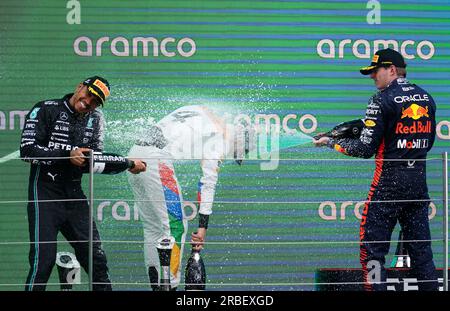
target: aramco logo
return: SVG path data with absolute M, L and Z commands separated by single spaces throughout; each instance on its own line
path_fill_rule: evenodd
M 375 40 L 371 42 L 364 39 L 358 39 L 354 41 L 347 39 L 342 40 L 336 43 L 330 39 L 323 39 L 318 42 L 316 49 L 317 53 L 320 57 L 327 58 L 344 58 L 346 48 L 351 48 L 352 53 L 355 57 L 365 59 L 371 58 L 371 50 L 374 53 L 380 49 L 391 48 L 401 53 L 405 59 L 412 59 L 416 58 L 416 54 L 420 58 L 426 60 L 431 59 L 435 53 L 435 48 L 432 42 L 426 40 L 424 41 L 417 42 L 413 40 L 407 40 L 400 42 L 396 40 Z
M 96 40 L 94 40 L 86 36 L 82 36 L 75 39 L 73 45 L 74 52 L 78 55 L 86 57 L 97 56 L 103 56 L 105 50 L 110 52 L 113 56 L 124 57 L 128 57 L 149 56 L 158 57 L 162 56 L 167 57 L 173 57 L 178 55 L 187 58 L 193 56 L 196 52 L 196 44 L 194 40 L 187 37 L 179 39 L 171 37 L 167 37 L 160 40 L 153 37 L 134 37 L 130 40 L 124 37 L 119 37 L 111 38 L 107 36 L 101 37 Z

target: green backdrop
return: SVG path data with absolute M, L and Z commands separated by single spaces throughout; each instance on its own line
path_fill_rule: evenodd
M 2 0 L 0 7 L 0 158 L 18 149 L 24 114 L 37 102 L 44 99 L 59 98 L 72 91 L 81 80 L 92 75 L 102 75 L 110 81 L 112 96 L 104 108 L 106 119 L 106 151 L 126 154 L 133 143 L 134 135 L 147 120 L 157 119 L 179 107 L 190 104 L 202 104 L 227 109 L 230 113 L 275 114 L 282 120 L 290 114 L 296 115 L 286 124 L 300 133 L 299 119 L 309 135 L 328 129 L 342 121 L 363 117 L 367 100 L 375 90 L 373 82 L 359 74 L 359 67 L 367 65 L 380 40 L 388 40 L 408 58 L 408 78 L 430 92 L 437 103 L 438 137 L 430 155 L 428 178 L 436 213 L 431 220 L 432 238 L 442 238 L 442 153 L 450 148 L 450 77 L 448 70 L 450 63 L 450 5 L 447 0 L 417 1 L 382 1 L 379 15 L 371 5 L 378 1 L 120 1 L 116 0 L 80 1 L 31 1 Z M 284 150 L 279 156 L 283 159 L 276 170 L 261 170 L 259 161 L 248 161 L 241 168 L 228 161 L 221 170 L 207 242 L 211 242 L 203 252 L 208 274 L 208 288 L 214 290 L 314 290 L 314 271 L 319 268 L 359 268 L 359 221 L 354 212 L 355 204 L 365 199 L 373 174 L 374 160 L 350 159 L 324 148 L 315 148 L 309 143 Z M 124 290 L 149 290 L 143 260 L 142 226 L 133 216 L 133 199 L 125 174 L 113 176 L 95 176 L 95 208 L 104 205 L 102 219 L 97 221 L 108 258 L 114 288 Z M 25 203 L 29 165 L 19 160 L 11 160 L 0 164 L 0 290 L 22 290 L 28 269 L 28 229 Z M 197 163 L 177 163 L 177 173 L 186 200 L 195 201 L 200 170 Z M 156 53 L 150 43 L 147 57 L 142 43 L 133 45 L 138 37 L 152 37 L 157 44 Z M 433 247 L 437 266 L 442 266 L 442 241 L 435 241 Z M 58 249 L 71 250 L 62 237 Z M 58 282 L 55 268 L 49 283 Z M 86 284 L 76 285 L 77 290 L 87 290 Z M 197 225 L 196 218 L 190 225 L 190 233 Z M 378 15 L 381 23 L 372 23 Z M 58 290 L 58 286 L 49 286 L 49 290 Z

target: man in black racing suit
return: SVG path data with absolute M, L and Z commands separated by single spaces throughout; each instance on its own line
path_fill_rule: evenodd
M 390 242 L 379 243 L 375 241 L 390 241 L 392 232 L 398 220 L 403 231 L 405 240 L 423 240 L 423 242 L 410 242 L 406 244 L 411 260 L 412 271 L 418 279 L 419 290 L 438 290 L 431 246 L 428 211 L 430 201 L 426 178 L 426 157 L 434 142 L 436 125 L 435 118 L 436 105 L 431 95 L 418 86 L 406 80 L 406 65 L 401 54 L 391 49 L 384 49 L 375 53 L 370 66 L 362 68 L 360 72 L 365 75 L 370 75 L 379 91 L 372 96 L 368 104 L 360 139 L 350 138 L 334 139 L 327 136 L 313 141 L 316 146 L 325 145 L 349 156 L 368 158 L 376 154 L 376 167 L 373 180 L 363 212 L 360 228 L 360 261 L 362 265 L 364 278 L 364 289 L 369 290 L 386 290 L 386 272 L 384 268 L 385 256 L 389 251 Z M 379 273 L 369 273 L 373 268 L 380 268 Z
M 29 258 L 30 268 L 26 283 L 25 290 L 44 290 L 56 260 L 57 237 L 59 230 L 74 248 L 76 256 L 84 270 L 88 271 L 89 259 L 89 206 L 81 187 L 82 170 L 86 171 L 86 160 L 83 155 L 91 149 L 100 153 L 103 149 L 103 113 L 97 108 L 104 103 L 109 94 L 109 83 L 101 77 L 95 76 L 79 84 L 73 94 L 69 94 L 60 99 L 41 101 L 34 106 L 26 117 L 21 139 L 20 154 L 25 161 L 31 162 L 29 181 L 29 193 L 28 214 L 30 242 Z M 101 247 L 100 238 L 94 221 L 93 226 L 93 268 L 93 290 L 111 290 L 111 283 L 108 275 L 107 260 L 104 252 Z M 129 169 L 134 174 L 145 170 L 145 164 L 139 160 L 130 160 L 119 157 L 118 161 L 128 161 L 121 166 L 121 170 Z

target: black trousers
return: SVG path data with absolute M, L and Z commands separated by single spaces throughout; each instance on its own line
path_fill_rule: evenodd
M 57 245 L 57 236 L 60 231 L 75 250 L 75 254 L 83 269 L 88 273 L 89 259 L 89 206 L 80 184 L 67 184 L 61 185 L 51 182 L 39 180 L 37 175 L 34 179 L 30 177 L 28 213 L 30 244 L 29 258 L 30 268 L 26 283 L 25 290 L 45 290 L 46 285 L 56 261 Z M 93 290 L 111 290 L 111 284 L 108 274 L 107 261 L 105 253 L 101 248 L 100 237 L 94 221 L 93 226 L 93 237 L 94 241 L 93 246 Z M 38 202 L 44 200 L 66 200 L 71 198 L 81 198 L 85 200 L 72 202 L 68 201 Z

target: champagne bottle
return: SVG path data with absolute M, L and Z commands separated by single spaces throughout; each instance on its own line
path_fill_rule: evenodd
M 362 130 L 365 125 L 363 119 L 358 119 L 350 121 L 344 122 L 337 125 L 329 131 L 320 135 L 313 136 L 317 140 L 324 136 L 337 139 L 344 138 L 359 138 Z
M 199 251 L 192 249 L 191 254 L 188 260 L 185 271 L 185 291 L 194 290 L 205 290 L 206 276 L 206 272 L 204 263 Z
M 160 291 L 171 291 L 170 274 L 170 268 L 171 254 L 172 250 L 175 240 L 173 237 L 168 237 L 166 238 L 162 238 L 158 240 L 157 249 L 160 262 L 161 270 L 160 286 L 159 287 Z

